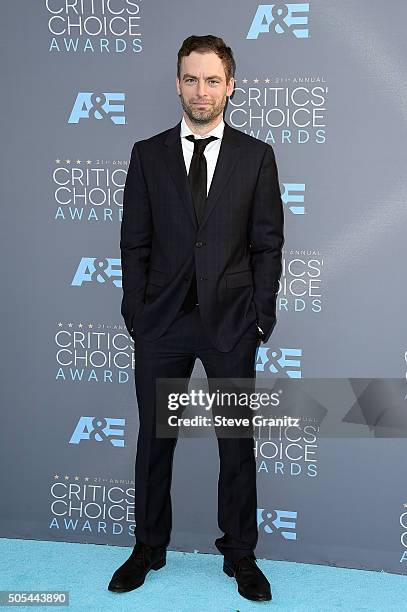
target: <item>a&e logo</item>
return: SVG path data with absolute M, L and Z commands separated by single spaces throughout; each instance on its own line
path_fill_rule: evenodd
M 92 118 L 98 120 L 107 119 L 118 125 L 125 125 L 125 93 L 115 92 L 94 93 L 90 92 L 79 92 L 77 96 L 68 120 L 69 124 L 76 124 L 82 119 L 88 119 Z
M 274 33 L 276 34 L 291 33 L 297 38 L 309 38 L 308 21 L 309 3 L 293 3 L 277 2 L 269 5 L 263 4 L 259 5 L 248 32 L 246 39 L 257 39 L 260 33 Z
M 268 372 L 285 377 L 297 379 L 302 378 L 301 361 L 302 353 L 302 349 L 286 348 L 281 348 L 277 350 L 274 350 L 266 346 L 260 346 L 257 351 L 256 360 L 256 371 L 261 372 Z
M 122 286 L 122 281 L 121 260 L 116 258 L 100 258 L 82 257 L 71 284 L 73 286 L 81 286 L 85 282 L 91 282 L 95 281 L 100 284 L 104 284 L 112 282 L 115 286 L 121 288 Z
M 109 418 L 86 416 L 81 416 L 69 441 L 70 444 L 79 444 L 82 440 L 101 442 L 109 441 L 113 446 L 120 447 L 124 447 L 124 437 L 125 419 L 121 418 Z
M 305 215 L 305 206 L 293 205 L 295 203 L 304 203 L 305 183 L 283 183 L 284 190 L 282 194 L 282 200 L 285 205 L 289 204 L 288 208 L 293 214 L 298 215 Z
M 257 520 L 258 528 L 263 530 L 265 533 L 270 534 L 278 532 L 285 540 L 297 540 L 296 527 L 297 511 L 279 510 L 275 510 L 274 512 L 270 512 L 263 508 L 257 508 Z

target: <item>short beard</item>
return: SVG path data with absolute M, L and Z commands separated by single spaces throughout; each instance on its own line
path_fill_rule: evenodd
M 183 109 L 187 115 L 191 122 L 197 125 L 206 125 L 212 123 L 219 115 L 223 114 L 224 109 L 226 105 L 227 99 L 226 93 L 220 102 L 216 105 L 207 110 L 200 110 L 196 109 L 188 104 L 182 94 L 181 92 L 179 95 L 180 96 L 181 104 Z

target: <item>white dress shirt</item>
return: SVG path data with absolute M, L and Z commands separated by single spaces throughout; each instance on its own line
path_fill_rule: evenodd
M 213 136 L 217 137 L 217 140 L 211 142 L 206 145 L 204 152 L 207 164 L 207 196 L 208 194 L 215 169 L 221 144 L 225 124 L 223 120 L 212 130 L 203 136 L 193 133 L 183 117 L 181 123 L 181 129 L 180 133 L 183 153 L 187 174 L 189 173 L 190 164 L 192 159 L 194 148 L 194 144 L 185 137 L 192 134 L 197 139 Z

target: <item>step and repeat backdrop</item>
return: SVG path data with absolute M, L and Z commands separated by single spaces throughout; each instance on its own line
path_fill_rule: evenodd
M 232 126 L 274 146 L 285 213 L 285 241 L 276 328 L 268 342 L 257 349 L 257 379 L 273 384 L 274 379 L 332 380 L 332 402 L 325 405 L 332 432 L 326 436 L 312 419 L 253 438 L 258 466 L 258 557 L 407 573 L 407 522 L 406 437 L 402 435 L 403 413 L 391 414 L 394 401 L 407 395 L 407 340 L 405 319 L 406 205 L 407 46 L 404 29 L 407 13 L 405 2 L 392 3 L 392 12 L 382 1 L 318 0 L 302 3 L 214 0 L 10 0 L 1 4 L 3 74 L 2 217 L 3 237 L 2 350 L 1 537 L 133 546 L 134 542 L 134 464 L 139 420 L 134 385 L 134 346 L 121 317 L 120 227 L 124 184 L 133 143 L 176 125 L 182 116 L 175 85 L 177 51 L 189 34 L 220 35 L 233 49 L 237 65 L 235 93 L 226 106 L 225 120 Z M 173 520 L 171 550 L 216 553 L 218 447 L 214 436 L 207 439 L 180 438 L 176 447 L 172 488 Z M 194 376 L 205 376 L 201 362 L 195 362 Z

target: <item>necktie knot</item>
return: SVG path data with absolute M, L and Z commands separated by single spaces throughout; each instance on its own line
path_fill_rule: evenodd
M 218 139 L 217 137 L 213 136 L 208 137 L 199 139 L 195 138 L 195 136 L 191 134 L 185 137 L 190 141 L 194 143 L 194 154 L 202 155 L 207 145 L 211 142 Z

